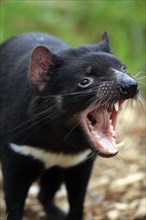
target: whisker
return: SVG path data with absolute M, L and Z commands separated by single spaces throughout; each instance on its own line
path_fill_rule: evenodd
M 88 156 L 87 159 L 87 160 L 92 159 L 94 159 L 96 157 L 97 153 L 98 152 L 94 151 L 91 153 L 92 154 Z
M 74 130 L 79 124 L 81 122 L 82 118 L 73 126 L 73 127 L 64 138 L 64 142 Z M 89 101 L 88 99 L 88 103 L 90 101 L 91 102 L 92 98 L 93 100 L 93 101 L 88 108 L 90 112 L 90 110 L 95 106 L 97 99 L 96 101 L 96 97 L 94 97 L 93 99 L 92 97 Z
M 64 138 L 64 142 L 66 140 L 73 131 L 79 124 L 81 120 L 81 118 L 73 127 L 67 134 Z
M 145 87 L 146 83 L 142 82 L 138 82 L 138 84 L 143 85 L 144 85 Z
M 25 131 L 30 128 L 36 125 L 42 121 L 44 119 L 39 120 L 39 118 L 43 117 L 41 116 L 46 116 L 46 113 L 48 117 L 48 113 L 50 118 L 51 116 L 50 112 L 51 113 L 52 112 L 53 115 L 55 113 L 51 111 L 53 110 L 54 110 L 55 105 L 53 106 L 49 109 L 45 109 L 45 110 L 36 114 L 30 119 L 23 123 L 19 125 L 14 128 L 10 129 L 5 133 L 0 136 L 3 136 L 12 132 L 17 131 L 15 130 L 20 129 L 24 127 L 25 126 L 29 125 L 29 123 L 30 123 L 37 119 L 37 121 L 33 123 L 29 126 L 28 127 L 23 129 L 19 132 L 16 132 L 16 135 L 20 134 L 20 133 Z
M 98 103 L 99 105 L 100 101 L 100 98 L 96 99 L 98 98 L 94 97 L 93 101 L 88 108 L 90 110 L 92 110 L 96 105 L 96 109 L 98 107 L 97 104 Z
M 136 78 L 138 75 L 143 73 L 143 71 L 140 71 L 136 73 L 133 77 L 134 78 Z
M 140 93 L 136 99 L 138 101 L 140 101 L 144 106 L 146 103 L 146 102 L 142 95 Z
M 146 78 L 146 76 L 141 76 L 143 77 L 140 77 L 136 79 L 137 81 L 142 79 Z
M 39 98 L 51 98 L 59 96 L 57 95 L 64 97 L 65 96 L 69 96 L 78 95 L 83 96 L 90 93 L 91 95 L 92 91 L 94 94 L 97 89 L 97 87 L 93 87 L 95 88 L 84 90 L 85 91 L 81 91 L 66 93 L 62 93 L 55 95 L 42 96 Z
M 127 129 L 127 127 L 129 123 L 130 117 L 131 117 L 133 108 L 132 107 L 132 102 L 130 101 L 133 101 L 129 99 L 125 102 L 124 109 L 123 108 L 121 113 L 122 115 L 123 116 L 125 115 L 125 117 L 123 117 L 120 118 L 119 123 L 121 126 L 119 127 L 121 127 L 120 131 L 126 131 Z M 121 120 L 124 118 L 126 117 L 127 120 L 125 121 Z M 127 109 L 129 109 L 129 112 L 127 112 Z M 129 106 L 130 104 L 130 108 Z
M 47 116 L 44 118 L 42 118 L 44 119 L 38 122 L 38 123 L 42 122 L 42 121 L 47 119 L 49 117 L 50 120 L 47 121 L 38 127 L 35 127 L 35 128 L 30 131 L 32 132 L 29 132 L 29 133 L 25 138 L 24 140 L 28 138 L 28 137 L 34 133 L 47 124 L 51 123 L 58 115 L 57 113 L 56 116 L 55 114 L 53 118 L 52 116 L 51 120 L 49 116 Z M 34 123 L 32 126 L 36 126 L 37 123 L 37 121 L 35 125 Z M 31 126 L 28 128 L 26 128 L 27 131 L 27 129 L 31 128 Z M 24 132 L 25 130 L 21 131 Z
M 21 131 L 16 133 L 13 137 L 26 131 L 31 128 L 35 126 L 41 122 L 42 122 L 48 118 L 51 120 L 48 120 L 47 122 L 40 126 L 39 127 L 38 129 L 47 124 L 51 122 L 56 118 L 58 114 L 56 114 L 56 115 L 50 119 L 51 118 L 47 115 L 47 116 L 42 118 L 42 119 L 37 121 L 31 125 L 26 128 L 21 130 Z
M 81 122 L 82 118 L 76 123 L 71 130 L 68 132 L 68 134 L 64 137 L 64 141 L 69 137 L 70 134 L 73 132 L 73 130 L 79 125 L 80 122 Z M 90 106 L 88 107 L 88 109 L 92 109 L 94 105 L 94 102 L 91 103 Z M 88 100 L 88 102 L 91 102 L 92 99 L 94 100 L 94 99 L 97 99 L 95 97 L 90 99 L 90 100 Z M 96 100 L 95 100 L 96 101 Z
M 99 100 L 100 100 L 100 97 L 96 98 L 98 97 L 93 97 L 89 99 L 86 103 L 92 102 L 91 101 L 96 99 Z
M 125 160 L 122 156 L 122 155 L 117 154 L 115 158 L 114 156 L 113 159 L 123 161 L 121 162 L 125 162 Z
M 47 124 L 51 123 L 52 121 L 58 117 L 58 113 L 57 112 L 55 116 L 54 114 L 54 116 L 50 118 L 51 117 L 47 115 L 42 121 L 48 119 L 49 119 L 49 120 L 42 124 L 39 128 L 41 128 Z
M 139 94 L 136 100 L 136 101 L 140 106 L 140 110 L 141 108 L 144 114 L 146 111 L 146 102 L 141 94 Z

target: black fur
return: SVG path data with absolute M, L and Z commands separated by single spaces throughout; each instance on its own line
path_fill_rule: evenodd
M 75 155 L 85 150 L 90 149 L 98 154 L 98 150 L 93 145 L 88 137 L 81 121 L 81 113 L 96 103 L 105 104 L 111 104 L 122 99 L 132 98 L 138 93 L 137 84 L 122 68 L 124 65 L 112 54 L 106 33 L 103 34 L 102 40 L 99 44 L 91 45 L 85 45 L 75 48 L 71 48 L 60 40 L 50 35 L 38 33 L 29 33 L 18 36 L 12 38 L 1 45 L 0 62 L 1 69 L 0 88 L 0 117 L 1 129 L 0 133 L 1 139 L 1 156 L 5 196 L 8 215 L 10 220 L 22 220 L 24 202 L 29 188 L 34 180 L 40 178 L 40 189 L 39 199 L 48 215 L 48 219 L 53 220 L 61 220 L 66 218 L 68 220 L 82 220 L 82 215 L 84 198 L 94 159 L 92 155 L 85 161 L 72 167 L 64 168 L 55 166 L 46 170 L 43 163 L 29 155 L 25 156 L 15 152 L 10 147 L 10 142 L 20 146 L 25 145 L 33 147 L 58 154 L 61 153 L 65 155 Z M 63 182 L 66 184 L 70 209 L 67 216 L 53 204 L 53 200 L 55 193 Z M 94 81 L 87 87 L 83 84 L 89 79 Z M 113 69 L 119 70 L 121 74 L 115 74 Z

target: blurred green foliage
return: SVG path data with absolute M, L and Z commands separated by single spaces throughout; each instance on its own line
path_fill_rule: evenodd
M 0 32 L 1 30 L 0 41 L 2 42 L 6 39 L 12 36 L 20 33 L 32 31 L 43 32 L 47 32 L 56 36 L 57 36 L 72 46 L 77 46 L 81 44 L 100 42 L 101 33 L 105 30 L 108 32 L 113 50 L 114 54 L 120 58 L 125 63 L 128 68 L 128 72 L 134 76 L 137 72 L 142 71 L 140 76 L 145 75 L 145 54 L 146 48 L 145 39 L 146 27 L 145 14 L 146 0 L 119 0 L 75 0 L 74 1 L 68 0 L 31 0 L 33 1 L 25 0 L 1 0 L 1 23 Z M 144 79 L 141 80 L 144 84 Z

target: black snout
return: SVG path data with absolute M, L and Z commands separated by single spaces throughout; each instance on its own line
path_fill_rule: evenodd
M 123 98 L 127 99 L 130 98 L 134 98 L 136 94 L 137 94 L 139 90 L 138 85 L 138 83 L 132 79 L 133 80 L 131 80 L 127 82 L 127 81 L 122 83 L 120 87 L 120 93 L 122 97 Z

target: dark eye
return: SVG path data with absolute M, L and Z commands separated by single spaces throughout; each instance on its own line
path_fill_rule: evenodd
M 91 78 L 83 78 L 79 84 L 79 86 L 84 87 L 84 88 L 88 86 L 92 83 L 93 79 Z

